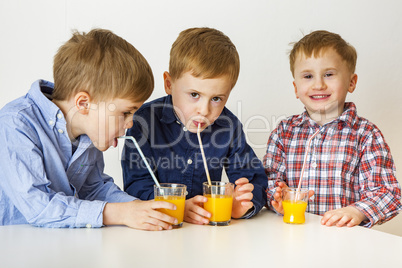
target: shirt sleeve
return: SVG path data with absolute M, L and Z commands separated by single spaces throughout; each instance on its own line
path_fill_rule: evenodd
M 375 129 L 371 135 L 367 136 L 360 150 L 361 156 L 359 171 L 359 180 L 361 200 L 351 205 L 365 214 L 369 221 L 365 226 L 370 227 L 377 223 L 381 224 L 396 216 L 401 208 L 401 189 L 394 175 L 395 167 L 389 148 L 379 130 Z
M 121 162 L 123 174 L 124 190 L 129 194 L 143 200 L 150 200 L 154 198 L 154 182 L 146 166 L 133 142 L 130 140 L 126 140 L 125 145 L 123 149 Z M 134 121 L 133 127 L 127 131 L 127 136 L 133 136 L 137 141 L 144 155 L 147 156 L 147 160 L 151 168 L 155 172 L 156 168 L 153 161 L 148 161 L 154 158 L 148 158 L 153 155 L 150 143 L 149 142 L 147 133 L 148 133 L 147 129 L 143 129 L 137 121 Z M 155 173 L 156 177 L 157 173 Z
M 104 161 L 103 154 L 99 153 L 96 161 L 96 165 L 89 174 L 84 184 L 79 192 L 79 197 L 88 200 L 101 200 L 106 201 L 112 203 L 127 202 L 135 200 L 136 198 L 127 194 L 127 193 L 123 191 L 116 185 L 111 177 L 104 173 Z
M 43 158 L 43 154 L 39 146 L 40 142 L 33 129 L 27 127 L 30 123 L 14 118 L 2 120 L 2 126 L 0 129 L 0 186 L 12 204 L 5 204 L 9 206 L 15 206 L 25 218 L 29 224 L 36 226 L 51 227 L 85 227 L 89 224 L 93 227 L 101 227 L 103 219 L 102 214 L 106 202 L 102 201 L 91 201 L 81 200 L 73 196 L 68 196 L 62 192 L 55 192 L 52 188 L 52 184 L 45 171 Z
M 252 148 L 247 144 L 245 135 L 240 122 L 239 122 L 234 131 L 233 141 L 230 144 L 230 148 L 228 158 L 228 162 L 225 166 L 226 172 L 230 181 L 233 182 L 242 177 L 246 177 L 254 187 L 252 201 L 254 205 L 254 210 L 252 210 L 243 217 L 246 218 L 250 218 L 256 214 L 266 205 L 267 197 L 265 192 L 267 187 L 267 179 L 261 162 L 255 154 Z
M 275 192 L 278 182 L 282 181 L 286 183 L 286 157 L 281 139 L 281 137 L 283 130 L 282 123 L 276 129 L 272 131 L 268 140 L 267 145 L 267 150 L 265 155 L 263 159 L 263 164 L 268 181 L 267 196 L 267 202 L 268 208 L 276 212 L 276 210 L 272 206 L 271 202 L 273 199 L 273 195 Z

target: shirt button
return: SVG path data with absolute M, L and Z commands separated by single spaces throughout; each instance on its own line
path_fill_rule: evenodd
M 313 162 L 311 166 L 313 167 L 311 168 L 316 168 L 317 166 L 316 162 Z
M 175 122 L 178 124 L 180 124 L 180 122 L 178 121 Z
M 86 228 L 92 228 L 92 225 L 90 224 L 86 224 Z
M 188 159 L 187 162 L 188 164 L 192 164 L 193 160 L 192 162 L 192 159 Z
M 185 127 L 183 127 L 183 130 L 185 131 L 189 130 Z
M 48 123 L 50 124 L 48 125 L 53 125 L 54 123 L 53 119 L 52 121 L 51 119 Z
M 62 114 L 58 113 L 60 114 L 57 114 L 57 118 L 60 119 L 63 117 Z
M 61 135 L 62 134 L 65 132 L 61 129 L 58 129 L 58 131 Z

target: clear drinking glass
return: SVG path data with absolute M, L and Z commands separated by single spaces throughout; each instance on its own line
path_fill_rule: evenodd
M 177 228 L 182 226 L 183 222 L 185 203 L 185 198 L 187 193 L 186 189 L 186 185 L 182 184 L 168 183 L 160 183 L 160 187 L 154 184 L 154 195 L 155 201 L 165 201 L 176 205 L 176 210 L 162 209 L 157 209 L 159 211 L 176 218 L 178 220 L 178 224 L 173 226 L 173 228 Z
M 210 186 L 207 181 L 203 183 L 203 196 L 207 197 L 208 201 L 204 203 L 204 209 L 211 213 L 211 217 L 209 223 L 210 225 L 219 226 L 224 226 L 229 225 L 231 218 L 232 206 L 233 200 L 234 186 L 231 182 L 212 181 Z
M 303 224 L 305 221 L 305 211 L 307 207 L 308 201 L 308 189 L 300 189 L 299 192 L 297 188 L 286 188 L 282 190 L 282 203 L 284 211 L 283 221 L 286 223 L 297 224 Z

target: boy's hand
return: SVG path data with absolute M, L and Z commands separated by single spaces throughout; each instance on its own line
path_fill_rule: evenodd
M 339 209 L 328 211 L 325 213 L 321 221 L 322 226 L 323 225 L 330 226 L 336 225 L 338 227 L 346 226 L 348 227 L 352 227 L 356 225 L 359 225 L 362 221 L 367 220 L 367 217 L 360 211 L 354 207 L 348 206 L 349 207 L 344 207 Z
M 177 219 L 156 210 L 162 208 L 173 210 L 177 209 L 175 205 L 164 201 L 156 201 L 152 200 L 148 201 L 134 200 L 134 201 L 122 203 L 106 203 L 103 213 L 103 224 L 108 225 L 125 225 L 132 228 L 139 229 L 156 231 L 154 230 L 172 229 L 172 224 L 177 224 Z
M 251 200 L 252 200 L 253 196 L 252 192 L 254 188 L 253 184 L 249 183 L 248 179 L 243 177 L 235 181 L 235 185 L 236 185 L 234 192 L 234 196 L 232 210 L 232 218 L 241 218 L 247 211 L 253 207 L 253 204 Z
M 273 196 L 274 198 L 275 199 L 271 201 L 271 203 L 274 209 L 279 213 L 283 215 L 284 213 L 282 203 L 282 189 L 288 188 L 288 186 L 283 182 L 279 182 L 277 187 Z
M 207 202 L 207 198 L 203 196 L 199 195 L 198 195 L 194 197 L 186 200 L 185 202 L 184 221 L 195 224 L 201 224 L 201 225 L 210 223 L 209 222 L 209 218 L 211 217 L 211 214 L 203 208 L 203 203 Z
M 279 182 L 275 192 L 273 196 L 274 198 L 271 203 L 274 209 L 279 213 L 283 215 L 284 213 L 284 212 L 282 204 L 282 190 L 289 187 L 283 182 Z M 309 200 L 314 194 L 314 192 L 313 190 L 309 190 L 308 195 Z

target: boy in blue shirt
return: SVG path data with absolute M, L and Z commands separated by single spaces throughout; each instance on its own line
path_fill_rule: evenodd
M 154 209 L 161 208 L 176 209 L 173 205 L 167 202 L 141 201 L 120 190 L 114 183 L 112 178 L 103 173 L 104 163 L 102 151 L 117 145 L 117 137 L 124 135 L 125 129 L 132 127 L 132 115 L 152 93 L 154 84 L 152 71 L 144 57 L 129 43 L 107 30 L 95 29 L 86 34 L 74 33 L 71 39 L 61 46 L 54 58 L 53 70 L 55 83 L 39 80 L 33 83 L 31 88 L 26 95 L 11 102 L 0 110 L 0 225 L 25 224 L 47 227 L 100 227 L 104 225 L 126 225 L 133 228 L 152 230 L 171 229 L 171 225 L 177 221 L 173 218 Z
M 169 71 L 164 73 L 164 87 L 168 96 L 160 98 L 144 105 L 135 114 L 133 127 L 127 131 L 127 135 L 134 136 L 137 140 L 160 182 L 181 183 L 187 185 L 188 193 L 185 208 L 184 221 L 197 224 L 208 224 L 210 213 L 203 209 L 203 204 L 207 200 L 202 195 L 202 183 L 207 181 L 196 133 L 199 124 L 211 180 L 220 181 L 224 167 L 230 181 L 236 185 L 232 213 L 232 218 L 248 218 L 256 214 L 266 203 L 266 192 L 267 182 L 262 164 L 246 141 L 240 121 L 225 106 L 231 91 L 237 81 L 240 66 L 238 54 L 235 47 L 228 37 L 219 31 L 211 28 L 192 28 L 181 32 L 171 49 Z M 132 142 L 127 140 L 124 150 L 122 162 L 124 186 L 125 192 L 144 200 L 153 199 L 153 181 Z

